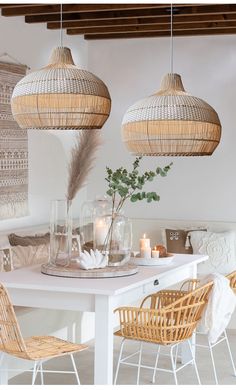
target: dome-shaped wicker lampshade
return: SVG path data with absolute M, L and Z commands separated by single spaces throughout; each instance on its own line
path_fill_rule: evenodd
M 221 135 L 221 126 L 219 118 L 214 109 L 204 101 L 185 92 L 180 75 L 175 74 L 167 74 L 163 79 L 161 85 L 161 90 L 155 94 L 138 102 L 129 108 L 125 114 L 122 124 L 122 132 L 123 140 L 130 152 L 137 155 L 164 156 L 196 156 L 211 155 L 219 143 Z
M 106 86 L 100 79 L 88 71 L 79 69 L 74 63 L 72 57 L 70 49 L 63 47 L 57 47 L 52 53 L 49 65 L 39 70 L 29 74 L 18 82 L 13 92 L 11 104 L 14 118 L 22 129 L 63 129 L 67 130 L 84 129 L 97 129 L 101 128 L 107 119 L 110 113 L 111 103 L 110 95 Z

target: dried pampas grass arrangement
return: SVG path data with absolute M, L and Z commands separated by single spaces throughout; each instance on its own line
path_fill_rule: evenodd
M 86 180 L 89 173 L 93 167 L 93 163 L 95 159 L 95 155 L 98 148 L 101 144 L 101 138 L 99 130 L 82 130 L 77 133 L 74 147 L 72 149 L 71 156 L 71 160 L 69 164 L 68 170 L 69 172 L 68 179 L 67 200 L 73 200 L 77 193 L 84 185 Z

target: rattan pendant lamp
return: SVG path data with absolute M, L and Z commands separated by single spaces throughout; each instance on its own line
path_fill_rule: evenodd
M 130 152 L 136 155 L 159 156 L 198 156 L 211 155 L 219 144 L 221 133 L 221 124 L 218 116 L 215 110 L 207 103 L 203 100 L 193 96 L 186 92 L 183 86 L 180 75 L 173 73 L 173 12 L 171 3 L 171 72 L 164 77 L 162 81 L 160 90 L 152 96 L 139 101 L 129 108 L 125 114 L 122 123 L 122 135 L 123 141 Z
M 54 49 L 48 65 L 39 70 L 29 74 L 18 82 L 13 92 L 11 103 L 12 111 L 14 118 L 22 129 L 54 130 L 69 130 L 92 129 L 101 129 L 110 114 L 111 104 L 111 99 L 106 85 L 97 77 L 93 74 L 85 70 L 79 69 L 74 63 L 70 49 L 62 46 L 62 4 L 61 6 L 61 27 L 60 31 L 61 41 L 61 46 Z

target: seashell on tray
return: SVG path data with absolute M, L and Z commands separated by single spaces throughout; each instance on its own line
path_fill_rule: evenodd
M 88 251 L 84 250 L 80 255 L 80 265 L 79 263 L 80 268 L 86 270 L 100 268 L 105 268 L 108 264 L 108 255 L 105 255 L 103 254 L 99 251 L 96 249 L 94 252 L 91 248 L 90 253 Z

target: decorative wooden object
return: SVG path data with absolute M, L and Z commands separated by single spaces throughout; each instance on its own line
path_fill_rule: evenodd
M 198 156 L 211 155 L 219 143 L 221 135 L 221 125 L 217 114 L 211 106 L 201 99 L 193 96 L 185 92 L 180 75 L 170 73 L 166 75 L 162 81 L 160 91 L 153 95 L 136 103 L 128 109 L 123 119 L 122 128 L 123 141 L 131 153 L 138 155 L 161 156 Z
M 102 127 L 110 114 L 111 104 L 110 96 L 106 85 L 97 77 L 88 71 L 80 69 L 74 64 L 70 49 L 65 47 L 58 47 L 53 50 L 49 64 L 38 71 L 29 74 L 20 81 L 16 86 L 13 92 L 11 104 L 14 118 L 22 129 L 37 129 L 41 130 L 54 129 L 70 130 L 81 129 L 98 129 Z
M 140 308 L 134 307 L 121 307 L 115 310 L 119 313 L 120 323 L 120 330 L 114 333 L 115 335 L 131 339 L 156 343 L 163 345 L 168 345 L 185 340 L 190 338 L 195 330 L 204 308 L 207 303 L 207 299 L 214 283 L 211 282 L 186 294 L 180 291 L 164 290 L 152 295 L 151 309 L 142 307 L 144 300 Z

